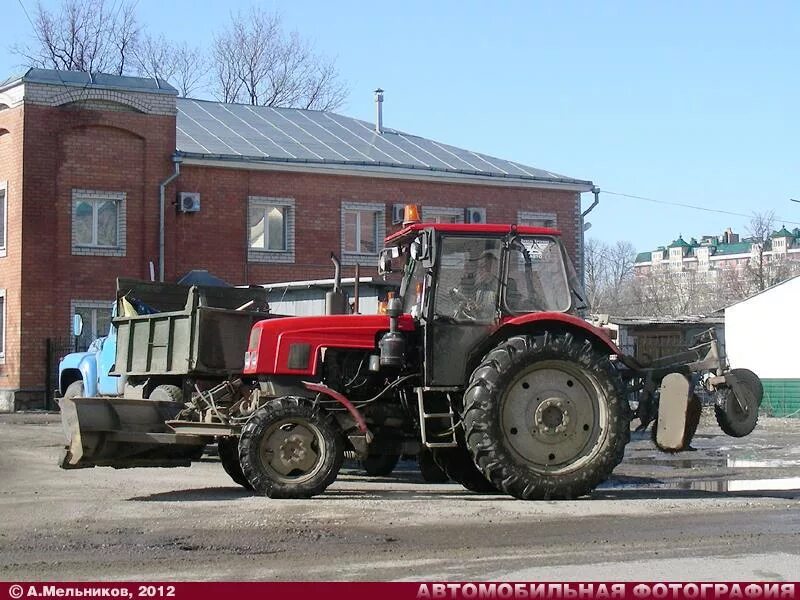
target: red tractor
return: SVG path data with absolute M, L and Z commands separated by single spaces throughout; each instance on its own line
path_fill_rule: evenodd
M 131 417 L 141 435 L 126 432 L 122 437 L 130 445 L 123 460 L 92 453 L 104 444 L 81 434 L 80 400 L 72 424 L 65 466 L 141 466 L 143 457 L 156 466 L 186 465 L 186 459 L 157 460 L 162 445 L 203 445 L 216 436 L 224 469 L 240 484 L 272 498 L 309 497 L 323 492 L 336 478 L 346 449 L 364 457 L 396 454 L 411 440 L 453 480 L 476 492 L 501 492 L 523 499 L 573 498 L 587 494 L 619 465 L 630 437 L 631 399 L 638 399 L 641 421 L 657 415 L 654 437 L 660 448 L 673 452 L 687 447 L 697 425 L 699 405 L 694 386 L 703 385 L 718 394 L 718 417 L 727 434 L 746 435 L 754 428 L 761 396 L 759 379 L 747 370 L 728 371 L 711 335 L 685 353 L 646 367 L 623 355 L 605 332 L 576 315 L 585 307 L 583 292 L 557 230 L 521 226 L 410 223 L 387 239 L 378 270 L 386 274 L 402 264 L 401 297 L 390 301 L 386 315 L 336 315 L 266 319 L 252 327 L 242 376 L 205 391 L 198 390 L 187 404 L 150 403 L 151 418 Z M 127 411 L 117 405 L 115 422 L 124 430 Z

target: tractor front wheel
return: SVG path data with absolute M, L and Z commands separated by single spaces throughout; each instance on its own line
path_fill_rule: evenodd
M 607 478 L 623 458 L 625 447 L 630 438 L 630 416 L 622 381 L 606 354 L 595 349 L 591 342 L 566 333 L 537 335 L 520 335 L 504 341 L 487 354 L 472 375 L 464 400 L 465 408 L 464 423 L 467 446 L 475 463 L 488 480 L 504 492 L 521 499 L 570 499 L 585 495 Z
M 288 396 L 271 400 L 254 413 L 243 427 L 239 443 L 239 458 L 243 473 L 256 493 L 273 498 L 308 498 L 321 493 L 335 480 L 344 458 L 344 443 L 332 417 L 324 411 L 314 408 L 302 398 Z

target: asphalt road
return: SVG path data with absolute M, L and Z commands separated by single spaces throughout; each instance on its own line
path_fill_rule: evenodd
M 0 580 L 551 580 L 799 580 L 800 571 L 800 420 L 763 419 L 752 436 L 736 441 L 705 422 L 693 444 L 697 451 L 668 456 L 654 451 L 647 436 L 636 435 L 614 477 L 589 498 L 566 502 L 522 502 L 507 497 L 474 495 L 453 484 L 425 485 L 411 463 L 403 463 L 392 478 L 368 478 L 351 465 L 324 495 L 307 501 L 281 501 L 253 496 L 232 483 L 215 460 L 201 462 L 188 469 L 92 469 L 64 472 L 55 466 L 62 440 L 60 426 L 41 416 L 7 415 L 0 417 Z

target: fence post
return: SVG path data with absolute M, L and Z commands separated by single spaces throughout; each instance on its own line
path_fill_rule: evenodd
M 46 362 L 45 385 L 45 410 L 52 410 L 52 396 L 53 392 L 51 382 L 52 384 L 52 373 L 53 353 L 54 351 L 52 339 L 48 337 L 46 340 Z

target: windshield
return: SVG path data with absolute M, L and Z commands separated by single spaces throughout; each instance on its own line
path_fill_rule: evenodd
M 555 239 L 547 237 L 519 236 L 512 240 L 509 249 L 507 263 L 507 273 L 506 306 L 511 313 L 524 313 L 546 311 L 564 312 L 570 309 L 571 297 L 561 247 Z

